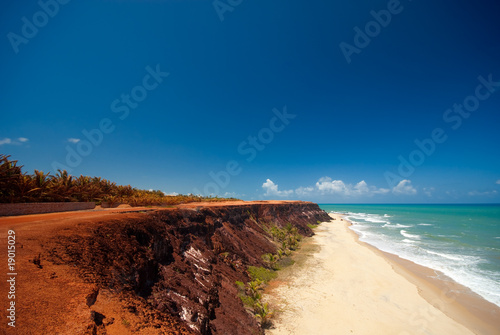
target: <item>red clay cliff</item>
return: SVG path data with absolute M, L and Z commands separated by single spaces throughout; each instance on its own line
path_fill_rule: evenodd
M 261 334 L 262 330 L 254 317 L 246 311 L 238 295 L 235 281 L 248 282 L 247 266 L 263 266 L 262 254 L 276 252 L 276 247 L 262 226 L 262 222 L 273 222 L 281 227 L 290 222 L 304 237 L 314 234 L 307 225 L 329 220 L 329 216 L 314 203 L 277 201 L 261 202 L 248 202 L 236 201 L 221 203 L 193 203 L 166 209 L 146 209 L 142 208 L 48 214 L 0 218 L 0 225 L 2 233 L 1 250 L 7 250 L 7 230 L 14 230 L 16 237 L 16 328 L 9 327 L 3 314 L 0 329 L 7 334 L 219 334 Z M 0 281 L 0 291 L 3 296 L 9 289 L 5 281 Z M 2 299 L 2 311 L 8 308 L 6 299 Z

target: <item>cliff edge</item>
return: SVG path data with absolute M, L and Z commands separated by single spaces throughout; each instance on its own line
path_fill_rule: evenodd
M 301 235 L 309 236 L 313 234 L 308 225 L 331 219 L 315 203 L 286 201 L 250 202 L 235 201 L 223 203 L 200 203 L 181 205 L 174 208 L 141 210 L 133 212 L 83 212 L 76 215 L 40 215 L 35 219 L 26 216 L 18 220 L 0 219 L 1 231 L 14 230 L 16 238 L 17 287 L 16 329 L 9 328 L 4 321 L 0 328 L 6 329 L 7 334 L 87 334 L 261 334 L 262 330 L 254 317 L 246 311 L 238 295 L 236 281 L 248 282 L 247 266 L 264 266 L 262 254 L 276 253 L 277 248 L 265 226 L 270 223 L 280 228 L 291 222 Z M 2 283 L 0 290 L 8 290 L 6 284 Z M 7 248 L 7 241 L 2 241 L 1 248 Z

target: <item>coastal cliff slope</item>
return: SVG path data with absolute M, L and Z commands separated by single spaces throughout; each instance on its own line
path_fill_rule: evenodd
M 265 265 L 261 256 L 266 253 L 276 253 L 276 246 L 263 226 L 271 223 L 283 228 L 289 222 L 305 237 L 314 234 L 307 225 L 329 220 L 328 216 L 317 204 L 305 202 L 240 202 L 189 204 L 167 209 L 103 214 L 87 212 L 71 217 L 64 216 L 54 217 L 39 215 L 38 219 L 10 221 L 4 218 L 1 224 L 2 230 L 16 229 L 18 272 L 23 276 L 18 285 L 19 300 L 16 334 L 45 333 L 70 334 L 261 334 L 262 330 L 254 317 L 246 311 L 238 296 L 236 281 L 248 282 L 247 267 Z

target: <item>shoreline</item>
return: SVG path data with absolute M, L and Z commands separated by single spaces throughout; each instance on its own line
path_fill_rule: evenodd
M 437 273 L 433 270 L 381 251 L 370 245 L 359 240 L 359 236 L 349 228 L 351 222 L 345 219 L 339 214 L 331 214 L 336 220 L 323 223 L 316 230 L 317 234 L 306 242 L 305 250 L 301 249 L 297 255 L 301 260 L 279 275 L 275 283 L 271 282 L 266 296 L 273 305 L 279 307 L 274 329 L 267 330 L 266 334 L 276 335 L 307 334 L 338 334 L 342 333 L 359 334 L 396 334 L 401 335 L 425 333 L 430 334 L 498 334 L 500 309 L 461 285 L 430 277 L 436 277 Z
M 477 334 L 500 334 L 500 307 L 488 301 L 467 287 L 456 282 L 441 272 L 431 268 L 417 264 L 409 260 L 402 258 L 397 255 L 383 251 L 367 243 L 360 240 L 359 235 L 348 226 L 353 225 L 351 221 L 347 220 L 341 215 L 349 232 L 352 233 L 357 243 L 370 249 L 374 252 L 387 260 L 391 265 L 394 271 L 404 277 L 418 288 L 419 294 L 429 303 L 440 310 L 449 317 L 466 327 Z

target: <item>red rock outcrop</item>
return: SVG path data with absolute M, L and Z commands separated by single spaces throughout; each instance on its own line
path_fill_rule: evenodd
M 289 222 L 304 236 L 311 236 L 313 231 L 306 225 L 329 220 L 328 215 L 315 204 L 306 202 L 260 203 L 249 203 L 188 206 L 154 211 L 105 221 L 82 223 L 76 231 L 66 230 L 43 242 L 42 260 L 55 265 L 69 266 L 77 271 L 80 278 L 93 287 L 82 303 L 90 307 L 97 301 L 102 292 L 119 298 L 131 313 L 135 313 L 140 320 L 133 325 L 135 332 L 156 327 L 163 330 L 165 319 L 177 321 L 177 325 L 168 333 L 175 334 L 261 334 L 262 330 L 254 317 L 247 312 L 238 296 L 235 281 L 248 282 L 247 266 L 263 266 L 262 254 L 276 252 L 276 247 L 269 235 L 262 227 L 262 222 L 272 222 L 283 227 Z M 103 308 L 93 311 L 88 333 L 106 334 L 107 310 Z

